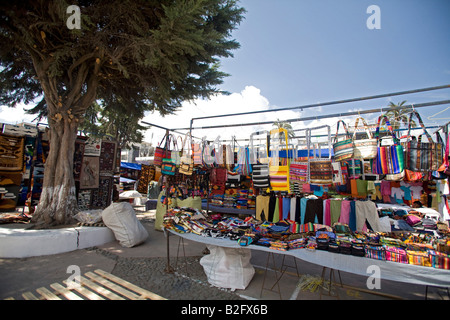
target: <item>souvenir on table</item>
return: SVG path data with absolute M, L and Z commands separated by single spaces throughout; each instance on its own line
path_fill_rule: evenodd
M 383 115 L 379 117 L 375 135 L 377 139 L 378 143 L 377 151 L 377 155 L 373 163 L 373 172 L 376 174 L 399 174 L 403 173 L 404 169 L 404 155 L 403 148 L 395 134 L 392 127 L 389 122 L 387 116 Z M 389 145 L 382 145 L 379 135 L 381 120 L 385 119 L 386 124 L 391 134 L 393 140 L 393 144 Z
M 333 142 L 334 160 L 337 161 L 342 161 L 353 157 L 354 150 L 353 141 L 352 137 L 349 134 L 345 123 L 342 119 L 337 122 L 337 128 L 335 136 Z M 346 138 L 340 141 L 338 140 L 338 136 L 339 126 L 341 122 L 343 126 L 346 133 Z
M 368 128 L 368 126 L 364 118 L 360 117 L 356 119 L 353 137 L 354 148 L 354 152 L 353 157 L 360 159 L 372 159 L 376 157 L 377 153 L 377 139 L 373 137 L 372 133 Z M 362 120 L 367 137 L 366 139 L 360 139 L 356 137 L 358 125 L 359 120 Z

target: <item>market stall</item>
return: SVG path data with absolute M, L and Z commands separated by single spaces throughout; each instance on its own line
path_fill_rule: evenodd
M 329 268 L 366 276 L 368 265 L 377 265 L 381 270 L 385 279 L 428 285 L 447 286 L 450 266 L 449 233 L 449 145 L 448 124 L 430 134 L 416 109 L 410 107 L 409 127 L 393 131 L 389 118 L 383 113 L 378 118 L 378 123 L 369 127 L 359 111 L 353 125 L 341 119 L 336 122 L 336 132 L 333 136 L 329 125 L 300 129 L 305 131 L 306 146 L 299 146 L 283 128 L 254 132 L 262 137 L 257 142 L 253 135 L 248 138 L 249 145 L 240 145 L 217 138 L 196 140 L 186 133 L 183 140 L 191 142 L 188 149 L 174 147 L 170 142 L 179 139 L 168 133 L 158 147 L 155 156 L 155 165 L 160 166 L 163 177 L 169 177 L 163 187 L 165 193 L 157 200 L 164 206 L 163 217 L 159 218 L 160 226 L 187 239 L 204 243 L 209 246 L 239 249 L 248 248 L 285 254 Z M 184 208 L 171 199 L 186 199 L 193 195 L 179 183 L 188 180 L 202 179 L 203 188 L 194 188 L 203 199 L 201 208 Z M 323 142 L 317 142 L 315 130 L 325 130 Z M 413 135 L 412 130 L 422 130 L 423 134 Z M 413 117 L 419 126 L 413 129 Z M 207 126 L 200 129 L 221 127 Z M 378 109 L 372 113 L 386 110 Z M 407 133 L 400 136 L 402 130 Z

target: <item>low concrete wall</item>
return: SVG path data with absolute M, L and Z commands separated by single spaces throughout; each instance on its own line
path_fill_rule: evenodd
M 104 244 L 116 240 L 113 233 L 108 227 L 76 227 L 72 228 L 41 230 L 28 230 L 20 229 L 0 228 L 0 258 L 20 258 L 36 256 L 57 254 Z

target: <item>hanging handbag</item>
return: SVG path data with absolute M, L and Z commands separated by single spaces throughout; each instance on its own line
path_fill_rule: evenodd
M 300 191 L 303 185 L 303 184 L 308 183 L 309 169 L 309 163 L 306 161 L 298 161 L 298 145 L 297 148 L 293 149 L 293 153 L 295 152 L 292 157 L 289 164 L 289 167 L 290 183 L 297 186 Z
M 280 140 L 284 138 L 283 148 L 285 143 L 286 155 L 288 152 L 288 137 L 287 130 L 283 128 L 279 128 L 270 131 L 270 139 L 277 143 L 270 143 L 271 146 L 274 146 L 270 153 L 269 167 L 269 171 L 270 189 L 273 191 L 283 191 L 290 192 L 289 175 L 289 161 L 287 157 L 282 160 L 280 160 L 280 146 L 281 148 Z
M 190 133 L 186 133 L 184 141 L 183 144 L 183 151 L 182 156 L 180 160 L 180 163 L 179 172 L 185 175 L 192 175 L 193 171 L 192 147 L 192 138 Z M 189 137 L 189 141 L 187 141 L 188 137 Z M 187 146 L 185 142 L 189 142 L 187 144 Z M 184 149 L 184 148 L 186 145 L 186 149 Z
M 313 128 L 308 128 L 306 131 L 307 146 L 308 152 L 309 174 L 308 183 L 312 184 L 316 184 L 327 185 L 333 183 L 333 170 L 331 156 L 331 129 L 329 125 L 326 125 Z M 311 131 L 316 129 L 320 129 L 322 128 L 326 128 L 328 133 L 328 158 L 321 158 L 321 154 L 320 148 L 318 148 L 319 156 L 320 158 L 316 158 L 316 149 L 313 150 L 313 158 L 310 158 L 311 142 Z
M 180 135 L 177 139 L 173 134 L 172 136 L 173 144 L 174 146 L 172 150 L 171 151 L 171 156 L 172 162 L 177 166 L 175 167 L 179 167 L 184 146 L 183 141 L 183 140 Z M 177 141 L 179 137 L 181 140 L 180 147 L 181 145 L 181 149 L 180 151 Z
M 363 167 L 362 160 L 353 158 L 352 159 L 348 159 L 343 162 L 347 168 L 348 178 L 351 179 L 356 179 L 360 178 L 363 174 Z
M 419 114 L 413 110 L 410 115 L 408 127 L 406 147 L 405 148 L 405 164 L 406 168 L 412 171 L 417 172 L 435 171 L 439 168 L 442 157 L 442 146 L 439 142 L 435 143 L 430 135 L 427 131 Z M 416 138 L 411 136 L 410 134 L 413 116 L 416 116 L 424 132 Z M 426 135 L 428 142 L 422 142 L 422 135 Z
M 165 158 L 169 158 L 171 157 L 171 153 L 169 149 L 168 149 L 170 142 L 170 136 L 167 132 L 166 134 L 158 145 L 155 149 L 154 156 L 154 165 L 159 166 L 163 165 L 162 164 L 162 160 Z M 165 141 L 164 146 L 163 143 L 164 139 Z
M 336 134 L 333 141 L 334 160 L 337 161 L 342 161 L 353 157 L 354 148 L 353 144 L 353 140 L 351 136 L 349 134 L 345 123 L 342 119 L 337 122 L 337 127 Z M 346 139 L 339 141 L 338 140 L 338 136 L 339 126 L 341 122 L 343 126 L 346 133 Z
M 353 157 L 360 159 L 372 159 L 376 157 L 377 153 L 377 139 L 373 137 L 372 133 L 368 128 L 368 126 L 364 118 L 360 117 L 356 119 L 355 124 L 353 137 L 354 151 Z M 368 139 L 357 139 L 356 136 L 359 120 L 362 120 L 366 134 L 367 132 Z
M 375 137 L 377 138 L 377 155 L 373 163 L 373 173 L 378 174 L 402 174 L 404 170 L 404 153 L 403 148 L 395 134 L 386 115 L 381 115 L 378 120 Z M 380 124 L 382 119 L 385 119 L 388 130 L 391 134 L 393 139 L 393 145 L 383 146 L 381 144 L 381 140 L 379 137 Z
M 201 142 L 192 144 L 193 162 L 194 165 L 202 165 L 203 163 L 203 155 L 202 157 L 204 141 L 205 138 L 203 138 Z
M 165 158 L 162 160 L 161 169 L 161 173 L 164 175 L 171 175 L 171 176 L 175 175 L 176 169 L 176 165 L 172 160 L 171 158 Z
M 259 131 L 251 134 L 250 136 L 249 159 L 252 166 L 252 181 L 254 188 L 265 189 L 270 187 L 269 172 L 269 159 L 268 155 L 269 133 L 268 131 Z M 265 136 L 265 144 L 254 145 L 255 136 L 259 135 Z

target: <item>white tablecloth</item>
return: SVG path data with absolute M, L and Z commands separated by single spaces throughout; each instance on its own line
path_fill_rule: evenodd
M 372 271 L 368 271 L 368 266 L 378 266 L 380 270 L 379 274 L 382 279 L 422 285 L 426 285 L 442 287 L 450 287 L 450 270 L 439 269 L 431 267 L 425 267 L 388 261 L 379 260 L 368 258 L 342 254 L 319 250 L 297 249 L 285 251 L 276 250 L 261 246 L 252 244 L 244 248 L 256 250 L 289 255 L 308 262 L 326 267 L 368 277 L 374 275 Z M 203 237 L 192 233 L 178 233 L 174 231 L 170 232 L 186 239 L 206 244 L 230 248 L 243 248 L 235 241 L 224 238 Z

